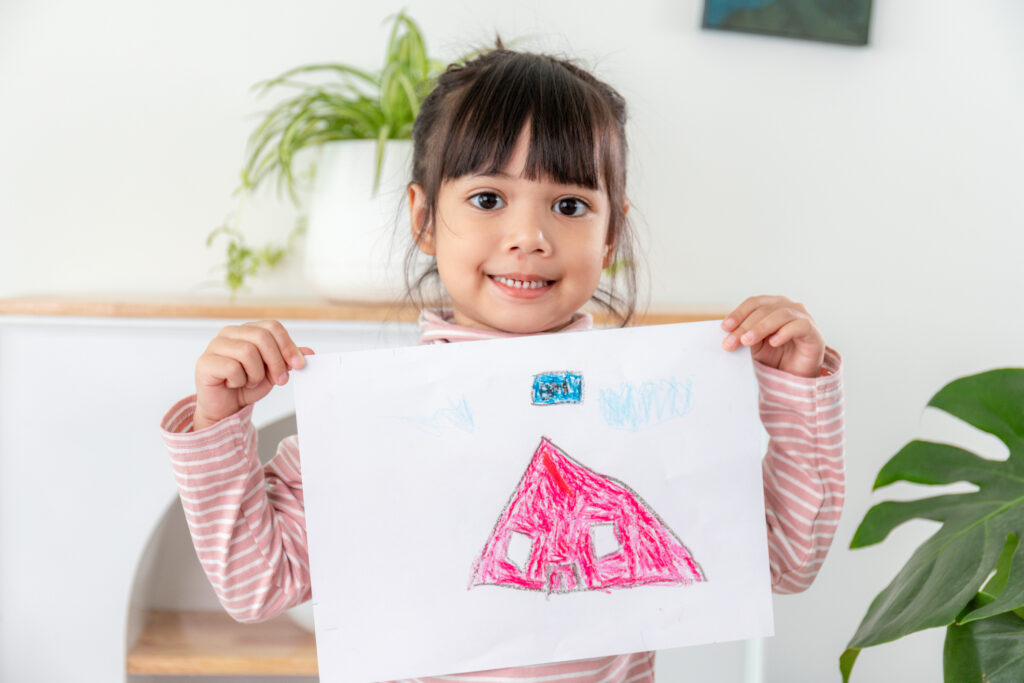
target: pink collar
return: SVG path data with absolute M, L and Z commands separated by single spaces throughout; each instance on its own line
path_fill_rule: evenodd
M 477 340 L 518 337 L 525 335 L 487 330 L 457 325 L 453 321 L 453 312 L 449 309 L 422 309 L 418 320 L 421 330 L 420 344 L 446 343 Z M 560 332 L 590 330 L 593 326 L 593 317 L 588 313 L 577 313 L 570 324 Z

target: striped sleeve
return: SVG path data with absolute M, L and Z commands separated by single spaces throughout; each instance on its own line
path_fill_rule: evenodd
M 263 468 L 258 461 L 256 433 L 251 422 L 251 406 L 202 430 L 192 431 L 195 396 L 183 399 L 170 409 L 161 422 L 162 436 L 167 447 L 186 518 L 198 558 L 225 610 L 239 622 L 263 621 L 311 597 L 303 499 L 297 441 L 294 435 L 283 440 L 272 460 Z
M 755 371 L 759 386 L 759 403 L 761 419 L 769 436 L 768 448 L 763 463 L 763 475 L 770 564 L 773 591 L 779 593 L 797 593 L 809 587 L 818 573 L 830 546 L 840 518 L 845 488 L 844 439 L 844 414 L 840 355 L 829 347 L 826 352 L 821 378 L 803 378 L 755 362 Z

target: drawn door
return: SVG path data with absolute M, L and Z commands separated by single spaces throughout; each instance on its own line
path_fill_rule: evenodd
M 574 563 L 570 562 L 566 562 L 551 566 L 549 573 L 548 593 L 565 593 L 577 589 L 579 583 L 578 578 L 578 573 Z

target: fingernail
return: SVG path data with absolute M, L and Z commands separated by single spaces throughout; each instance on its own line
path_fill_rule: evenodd
M 754 333 L 751 331 L 749 331 L 741 337 L 741 341 L 746 344 L 751 343 L 754 339 Z
M 279 385 L 283 385 L 287 382 L 288 378 L 288 373 L 286 372 L 280 375 L 277 379 L 277 384 Z
M 735 327 L 736 323 L 735 320 L 730 317 L 723 320 L 722 325 L 723 329 L 730 330 Z
M 293 368 L 300 368 L 304 366 L 305 362 L 304 357 L 300 355 L 292 357 L 290 362 Z
M 735 336 L 730 334 L 724 340 L 722 345 L 726 348 L 731 348 L 735 346 L 736 340 Z

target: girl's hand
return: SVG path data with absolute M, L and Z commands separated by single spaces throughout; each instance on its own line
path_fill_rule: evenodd
M 746 299 L 723 320 L 722 327 L 729 334 L 722 343 L 724 349 L 731 351 L 743 346 L 749 347 L 753 359 L 764 364 L 799 376 L 816 377 L 820 375 L 825 351 L 825 342 L 815 322 L 803 305 L 779 296 L 758 296 Z
M 195 375 L 197 403 L 194 419 L 194 429 L 199 430 L 211 425 L 266 396 L 275 385 L 283 385 L 287 382 L 290 370 L 305 366 L 304 355 L 313 354 L 312 350 L 306 347 L 297 347 L 281 323 L 272 320 L 226 327 L 212 340 L 197 362 Z

